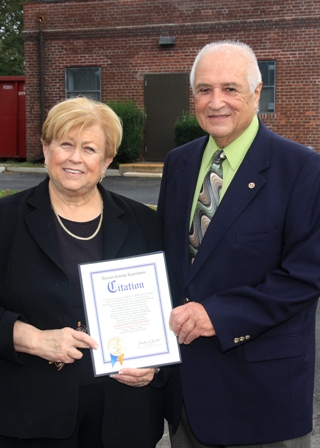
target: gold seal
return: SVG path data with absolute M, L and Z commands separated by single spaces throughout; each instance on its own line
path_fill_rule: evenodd
M 126 346 L 125 341 L 121 338 L 117 336 L 115 336 L 109 340 L 107 346 L 110 354 L 115 355 L 113 356 L 118 356 L 124 353 Z

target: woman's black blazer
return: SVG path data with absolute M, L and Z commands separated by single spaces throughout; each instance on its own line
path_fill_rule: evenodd
M 62 264 L 48 191 L 48 178 L 36 187 L 0 200 L 0 398 L 0 435 L 21 438 L 68 438 L 72 433 L 75 426 L 78 399 L 79 361 L 67 365 L 60 371 L 49 365 L 47 361 L 39 357 L 16 353 L 13 346 L 13 326 L 16 319 L 21 319 L 41 329 L 56 329 L 67 325 L 74 328 L 75 324 L 69 304 L 69 283 Z M 125 386 L 106 376 L 105 381 L 105 403 L 103 437 L 107 446 L 123 448 L 150 448 L 161 438 L 163 431 L 165 377 L 168 372 L 163 368 L 150 385 L 140 388 Z M 103 235 L 104 241 L 104 260 L 157 251 L 162 249 L 161 227 L 156 213 L 148 207 L 132 200 L 107 191 L 99 185 L 104 205 Z

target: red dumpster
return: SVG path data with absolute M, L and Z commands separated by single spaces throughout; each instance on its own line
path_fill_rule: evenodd
M 25 80 L 24 76 L 10 76 L 8 77 L 0 77 L 0 133 L 1 137 L 0 142 L 0 158 L 26 158 L 26 116 L 25 93 Z

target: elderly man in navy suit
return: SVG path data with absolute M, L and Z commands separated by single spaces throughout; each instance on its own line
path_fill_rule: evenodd
M 256 58 L 251 48 L 240 42 L 224 41 L 207 45 L 197 55 L 191 73 L 191 85 L 194 93 L 196 113 L 199 124 L 209 135 L 191 142 L 170 152 L 165 162 L 158 209 L 164 223 L 165 247 L 174 305 L 169 324 L 181 343 L 182 363 L 180 367 L 182 395 L 172 377 L 174 400 L 169 419 L 172 424 L 172 447 L 210 447 L 309 448 L 312 425 L 315 354 L 315 315 L 320 287 L 320 156 L 310 149 L 279 136 L 265 127 L 257 116 L 262 81 Z

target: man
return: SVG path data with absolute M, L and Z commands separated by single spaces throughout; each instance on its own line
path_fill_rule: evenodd
M 250 47 L 242 43 L 229 41 L 210 44 L 203 48 L 195 60 L 191 74 L 197 119 L 208 135 L 169 152 L 165 163 L 158 208 L 163 220 L 166 255 L 174 305 L 169 324 L 181 343 L 182 363 L 180 367 L 184 406 L 179 426 L 172 438 L 172 447 L 217 447 L 310 448 L 315 354 L 315 314 L 320 286 L 320 156 L 310 149 L 281 137 L 267 129 L 256 117 L 262 85 L 261 77 L 255 55 Z M 222 188 L 217 180 L 219 190 L 207 193 L 213 199 L 220 192 L 220 202 L 211 218 L 202 214 L 197 222 L 200 196 L 204 196 L 205 175 L 212 164 L 215 153 L 215 168 L 222 168 Z M 177 394 L 172 422 L 174 432 L 183 406 Z M 197 237 L 197 230 L 204 232 Z

